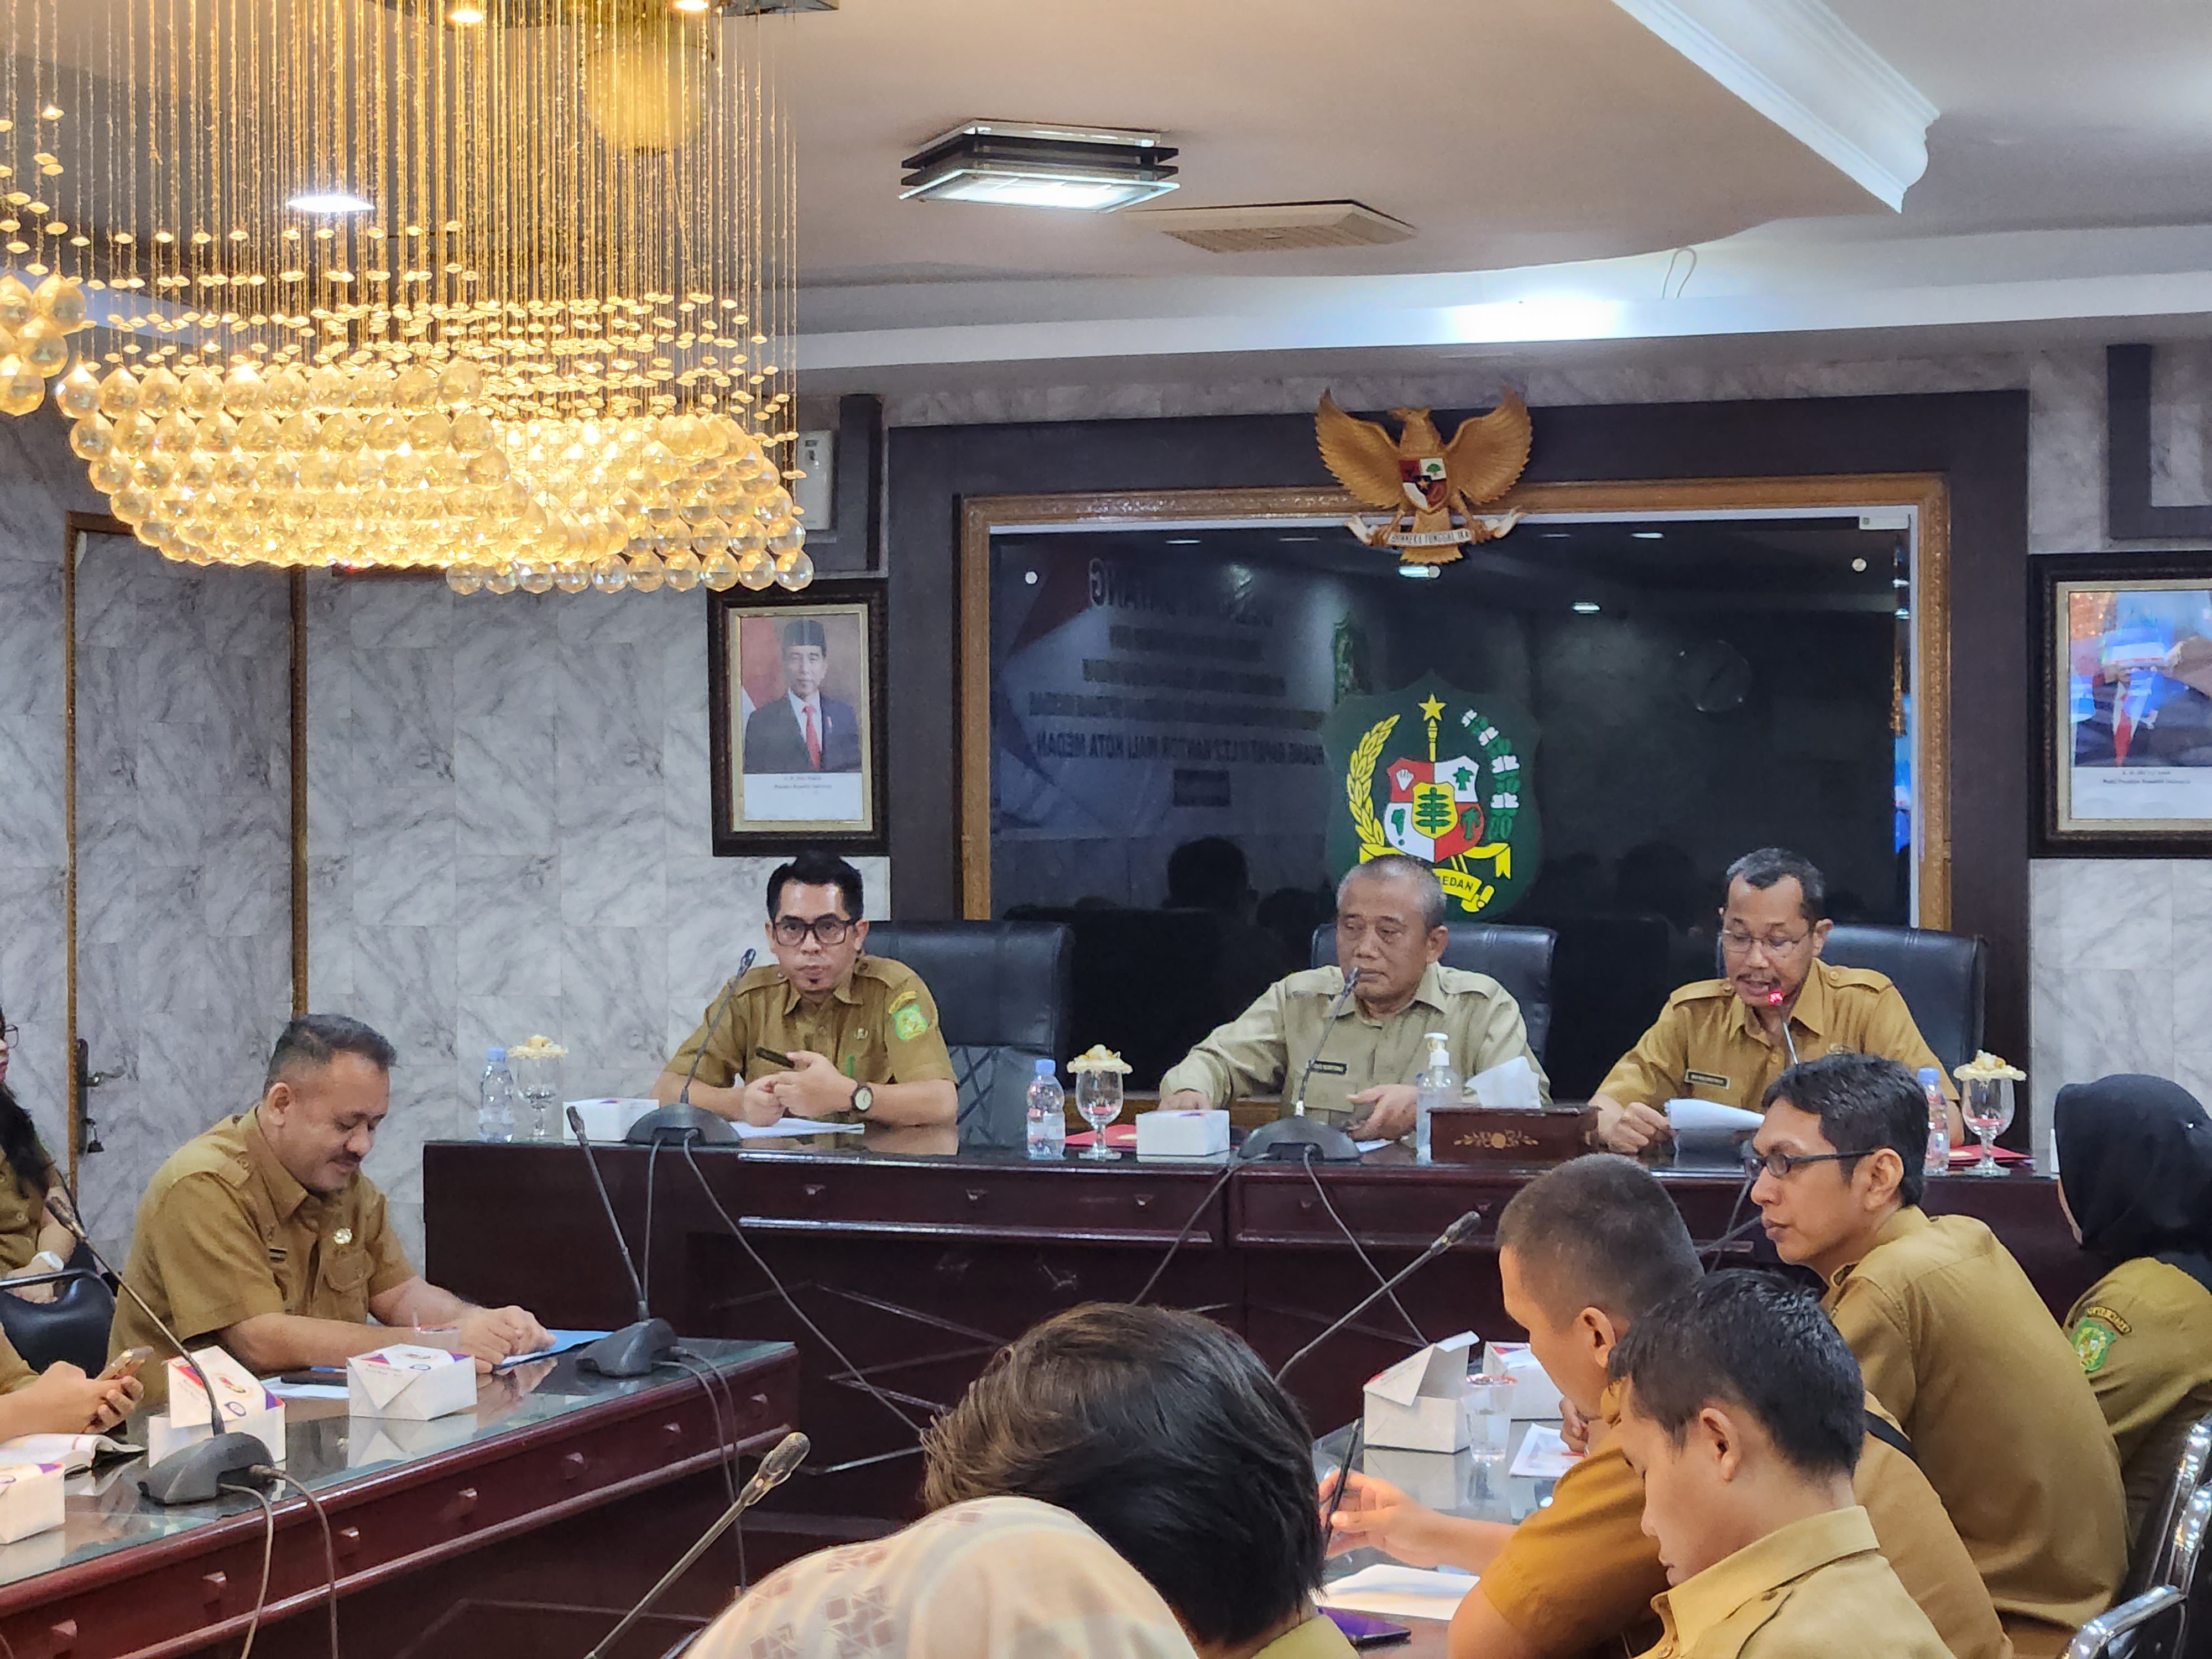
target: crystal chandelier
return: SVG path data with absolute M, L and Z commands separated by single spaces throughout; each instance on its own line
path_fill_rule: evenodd
M 784 447 L 793 439 L 793 155 L 775 87 L 775 10 L 809 0 L 724 0 L 719 12 L 663 0 L 15 0 L 0 127 L 0 233 L 22 274 L 0 277 L 0 411 L 26 415 L 52 393 L 94 482 L 143 542 L 188 563 L 441 568 L 458 592 L 805 586 L 812 575 Z

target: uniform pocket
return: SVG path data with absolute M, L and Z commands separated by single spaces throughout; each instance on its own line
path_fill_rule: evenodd
M 366 1287 L 375 1267 L 371 1253 L 364 1249 L 356 1248 L 331 1253 L 323 1263 L 316 1309 L 311 1310 L 318 1316 L 362 1323 L 368 1312 Z

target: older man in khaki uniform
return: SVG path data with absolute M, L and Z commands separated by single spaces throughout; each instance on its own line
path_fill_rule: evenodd
M 1339 884 L 1337 922 L 1338 966 L 1294 973 L 1272 986 L 1237 1019 L 1218 1028 L 1161 1078 L 1162 1107 L 1170 1109 L 1218 1107 L 1240 1096 L 1284 1090 L 1283 1116 L 1295 1112 L 1299 1078 L 1312 1065 L 1304 1098 L 1306 1115 L 1367 1137 L 1396 1139 L 1415 1127 L 1415 1079 L 1426 1064 L 1428 1032 L 1445 1033 L 1455 1066 L 1463 1079 L 1518 1057 L 1528 1060 L 1541 1093 L 1549 1085 L 1529 1046 L 1521 1011 L 1504 988 L 1486 975 L 1442 966 L 1439 960 L 1449 940 L 1443 894 L 1431 867 L 1403 854 L 1389 854 L 1356 866 Z M 1349 997 L 1343 996 L 1346 968 L 1358 973 Z
M 668 1103 L 679 1098 L 726 1117 L 765 1126 L 787 1115 L 831 1121 L 914 1126 L 952 1124 L 958 1109 L 954 1074 L 931 994 L 918 975 L 902 963 L 862 955 L 867 932 L 860 875 L 844 860 L 811 849 L 772 872 L 768 885 L 768 935 L 776 962 L 746 972 L 706 1010 L 702 1024 L 678 1050 L 653 1085 L 653 1097 Z
M 188 1347 L 214 1340 L 258 1372 L 343 1365 L 349 1357 L 434 1330 L 437 1344 L 475 1357 L 482 1370 L 503 1358 L 542 1349 L 550 1339 L 535 1319 L 520 1308 L 478 1309 L 416 1275 L 388 1224 L 383 1195 L 359 1170 L 389 1106 L 390 1043 L 368 1026 L 337 1016 L 303 1016 L 290 1022 L 275 1046 L 264 1097 L 252 1110 L 219 1123 L 179 1149 L 157 1170 L 141 1203 L 125 1278 Z M 117 1297 L 110 1355 L 142 1345 L 155 1350 L 147 1394 L 156 1403 L 166 1397 L 167 1340 L 128 1294 Z

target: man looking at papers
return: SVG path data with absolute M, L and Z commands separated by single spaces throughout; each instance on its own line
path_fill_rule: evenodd
M 539 1322 L 520 1308 L 479 1309 L 428 1283 L 412 1269 L 389 1225 L 383 1195 L 360 1170 L 388 1109 L 392 1046 L 370 1027 L 344 1017 L 304 1015 L 289 1024 L 275 1046 L 261 1102 L 188 1141 L 156 1171 L 142 1200 L 125 1277 L 188 1347 L 216 1342 L 259 1373 L 332 1365 L 394 1341 L 427 1340 L 474 1358 L 482 1371 L 505 1358 L 541 1351 L 550 1341 Z M 142 1345 L 156 1354 L 147 1372 L 149 1401 L 164 1401 L 169 1343 L 127 1294 L 117 1297 L 110 1356 Z
M 1337 1513 L 1332 1553 L 1363 1546 L 1383 1549 L 1413 1565 L 1447 1564 L 1481 1575 L 1451 1624 L 1453 1659 L 1518 1659 L 1646 1646 L 1656 1635 L 1650 1603 L 1668 1587 L 1656 1545 L 1641 1528 L 1644 1492 L 1605 1419 L 1609 1362 L 1620 1342 L 1666 1300 L 1699 1283 L 1702 1270 L 1685 1224 L 1656 1176 L 1626 1158 L 1591 1155 L 1548 1170 L 1515 1196 L 1498 1222 L 1499 1266 L 1506 1311 L 1528 1331 L 1533 1352 L 1567 1401 L 1592 1421 L 1589 1454 L 1558 1481 L 1551 1504 L 1515 1526 L 1443 1516 L 1413 1503 L 1386 1483 L 1356 1474 Z M 1957 1659 L 2007 1659 L 2010 1650 L 1973 1565 L 1894 1426 L 1867 1403 L 1855 1489 L 1899 1576 Z

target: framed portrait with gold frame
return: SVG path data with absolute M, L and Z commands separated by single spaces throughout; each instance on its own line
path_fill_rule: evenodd
M 888 851 L 884 732 L 884 593 L 880 581 L 817 581 L 799 593 L 732 592 L 708 596 L 708 672 L 714 851 L 717 856 L 748 856 L 785 850 L 799 841 L 854 856 Z
M 2043 556 L 2036 559 L 2035 651 L 2040 671 L 2038 721 L 2041 785 L 2034 851 L 2044 856 L 2172 856 L 2212 854 L 2212 551 Z

